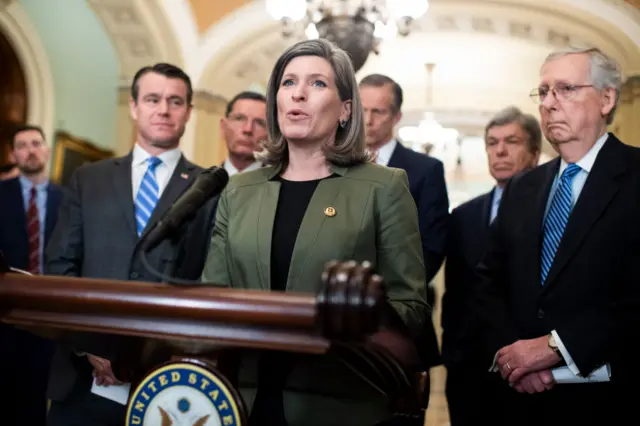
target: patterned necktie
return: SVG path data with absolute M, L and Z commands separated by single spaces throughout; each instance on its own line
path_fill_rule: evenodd
M 151 157 L 147 160 L 148 164 L 148 168 L 142 180 L 136 196 L 135 203 L 137 230 L 138 236 L 141 235 L 147 224 L 159 199 L 159 188 L 155 174 L 155 169 L 163 161 L 156 157 Z
M 560 178 L 560 181 L 552 200 L 551 205 L 544 224 L 544 234 L 541 257 L 541 284 L 544 285 L 547 276 L 552 264 L 568 220 L 572 207 L 572 183 L 573 179 L 581 169 L 577 164 L 569 164 Z
M 30 198 L 27 213 L 27 226 L 29 245 L 29 257 L 28 272 L 35 274 L 40 273 L 40 222 L 39 213 L 36 201 L 37 199 L 37 192 L 35 187 L 32 187 L 30 193 Z
M 491 207 L 491 211 L 490 215 L 491 215 L 490 219 L 490 223 L 493 223 L 497 215 L 499 208 L 499 207 L 501 200 L 502 192 L 496 192 L 496 194 L 495 198 Z M 497 188 L 496 191 L 498 191 Z

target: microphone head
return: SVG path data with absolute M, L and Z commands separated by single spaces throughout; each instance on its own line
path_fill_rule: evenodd
M 229 176 L 227 171 L 223 168 L 214 166 L 201 172 L 197 179 L 197 180 L 204 179 L 203 187 L 206 188 L 207 195 L 212 191 L 217 189 L 224 188 L 227 184 L 229 180 Z

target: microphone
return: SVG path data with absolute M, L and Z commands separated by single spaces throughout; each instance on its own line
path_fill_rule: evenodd
M 187 217 L 191 215 L 210 199 L 220 194 L 227 184 L 229 179 L 227 171 L 223 168 L 213 166 L 199 174 L 192 185 L 175 201 L 165 214 L 155 225 L 149 232 L 145 234 L 140 244 L 140 248 L 142 252 L 147 251 L 158 244 L 168 236 L 181 227 Z
M 139 258 L 144 268 L 157 278 L 161 279 L 163 283 L 185 286 L 203 285 L 199 281 L 183 279 L 172 276 L 173 261 L 169 261 L 167 265 L 169 273 L 160 273 L 151 265 L 146 253 L 166 238 L 174 234 L 183 224 L 188 217 L 194 213 L 211 198 L 220 194 L 227 184 L 229 179 L 226 169 L 214 166 L 200 173 L 191 186 L 176 200 L 159 221 L 155 223 L 152 229 L 143 236 L 137 247 Z

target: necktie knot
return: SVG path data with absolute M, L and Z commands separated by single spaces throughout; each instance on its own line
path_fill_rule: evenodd
M 156 167 L 162 163 L 162 160 L 157 157 L 149 157 L 147 161 L 148 163 L 148 168 L 153 171 Z
M 582 170 L 581 167 L 576 164 L 570 163 L 567 167 L 562 174 L 561 179 L 564 181 L 572 181 L 573 178 Z

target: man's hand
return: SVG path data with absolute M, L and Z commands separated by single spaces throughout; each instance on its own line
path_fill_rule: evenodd
M 516 383 L 512 387 L 521 393 L 525 392 L 530 394 L 542 392 L 552 389 L 555 384 L 552 373 L 549 369 L 539 371 L 527 374 Z
M 96 384 L 100 386 L 119 385 L 123 384 L 115 376 L 112 370 L 110 361 L 106 359 L 93 355 L 87 353 L 87 359 L 94 369 L 93 371 L 93 375 L 96 379 Z
M 538 338 L 527 340 L 520 340 L 499 350 L 497 356 L 497 363 L 502 377 L 512 385 L 519 381 L 521 378 L 530 373 L 546 369 L 558 363 L 562 360 L 561 356 L 548 346 L 548 336 L 543 336 Z

